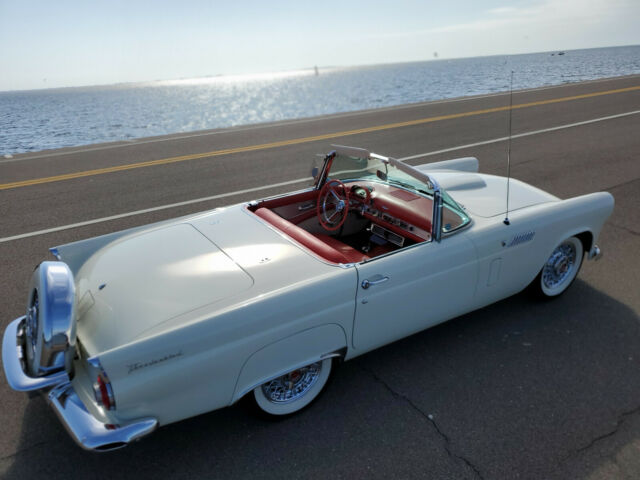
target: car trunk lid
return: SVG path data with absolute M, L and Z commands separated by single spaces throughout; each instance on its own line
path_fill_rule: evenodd
M 218 302 L 247 290 L 253 285 L 253 278 L 223 251 L 189 223 L 182 223 L 149 231 L 115 242 L 100 250 L 85 263 L 76 276 L 78 291 L 78 335 L 89 352 L 95 354 L 133 341 L 143 333 L 171 319 L 203 306 Z

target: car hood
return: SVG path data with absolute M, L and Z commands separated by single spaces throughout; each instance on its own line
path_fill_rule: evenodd
M 97 352 L 127 343 L 149 329 L 187 311 L 220 301 L 250 288 L 254 282 L 251 276 L 191 224 L 182 223 L 123 238 L 100 250 L 87 261 L 76 275 L 78 335 L 88 351 Z
M 454 171 L 430 171 L 429 175 L 434 178 L 446 192 L 468 212 L 476 216 L 485 217 L 491 217 L 505 214 L 506 210 L 507 186 L 507 178 L 487 174 L 469 173 L 462 173 Z M 546 202 L 560 201 L 557 197 L 521 181 L 511 178 L 509 182 L 509 210 L 512 211 Z

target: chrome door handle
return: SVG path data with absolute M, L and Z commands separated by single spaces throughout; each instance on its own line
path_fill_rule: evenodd
M 387 281 L 389 280 L 389 276 L 385 276 L 378 279 L 370 281 L 371 280 L 366 279 L 362 281 L 361 285 L 363 289 L 367 289 L 371 286 L 377 285 Z

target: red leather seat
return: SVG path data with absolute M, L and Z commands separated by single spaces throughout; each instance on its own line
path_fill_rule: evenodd
M 347 259 L 347 262 L 341 262 L 344 263 L 358 263 L 367 259 L 371 257 L 357 250 L 335 238 L 325 234 L 312 234 L 324 243 L 338 251 L 341 254 Z
M 260 208 L 255 211 L 256 215 L 265 220 L 278 229 L 326 260 L 335 263 L 356 263 L 370 258 L 361 252 L 328 235 L 322 234 L 312 234 L 283 218 L 267 208 Z

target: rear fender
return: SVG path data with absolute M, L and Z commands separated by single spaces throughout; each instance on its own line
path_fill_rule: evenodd
M 503 222 L 503 216 L 492 217 L 491 221 L 479 222 L 477 226 L 468 233 L 476 248 L 479 265 L 479 271 L 476 297 L 478 306 L 487 305 L 521 291 L 536 277 L 556 247 L 569 237 L 576 236 L 592 245 L 585 244 L 586 253 L 593 248 L 603 227 L 613 210 L 614 200 L 610 193 L 600 192 L 559 201 L 548 202 L 515 210 L 509 214 L 510 223 L 507 227 Z
M 521 284 L 520 289 L 529 284 L 536 276 L 556 247 L 569 237 L 578 236 L 584 243 L 587 239 L 590 244 L 584 244 L 585 253 L 589 253 L 594 246 L 606 221 L 612 213 L 614 202 L 613 196 L 606 192 L 599 192 L 556 202 L 542 204 L 516 211 L 511 216 L 511 226 L 507 228 L 516 235 L 521 232 L 534 232 L 535 236 L 531 243 L 525 242 L 515 247 L 505 248 L 504 257 L 508 257 L 510 250 L 519 260 L 514 259 L 513 265 L 519 265 L 520 272 L 528 272 L 520 278 Z M 515 277 L 509 281 L 514 286 L 518 284 L 518 274 L 514 273 Z M 511 233 L 504 238 L 509 246 L 511 239 Z M 525 249 L 526 253 L 521 252 L 515 253 L 520 248 Z
M 610 216 L 614 207 L 614 198 L 609 192 L 598 192 L 561 201 L 553 207 L 552 211 L 558 209 L 558 216 L 565 219 L 567 228 L 556 230 L 555 241 L 549 248 L 549 254 L 563 241 L 569 237 L 576 236 L 582 241 L 585 253 L 589 254 L 590 250 L 594 248 L 606 221 Z
M 347 345 L 346 335 L 342 327 L 336 324 L 329 324 L 308 329 L 266 346 L 249 357 L 243 366 L 238 379 L 232 400 L 232 404 L 258 386 L 293 370 L 313 363 L 345 349 Z

